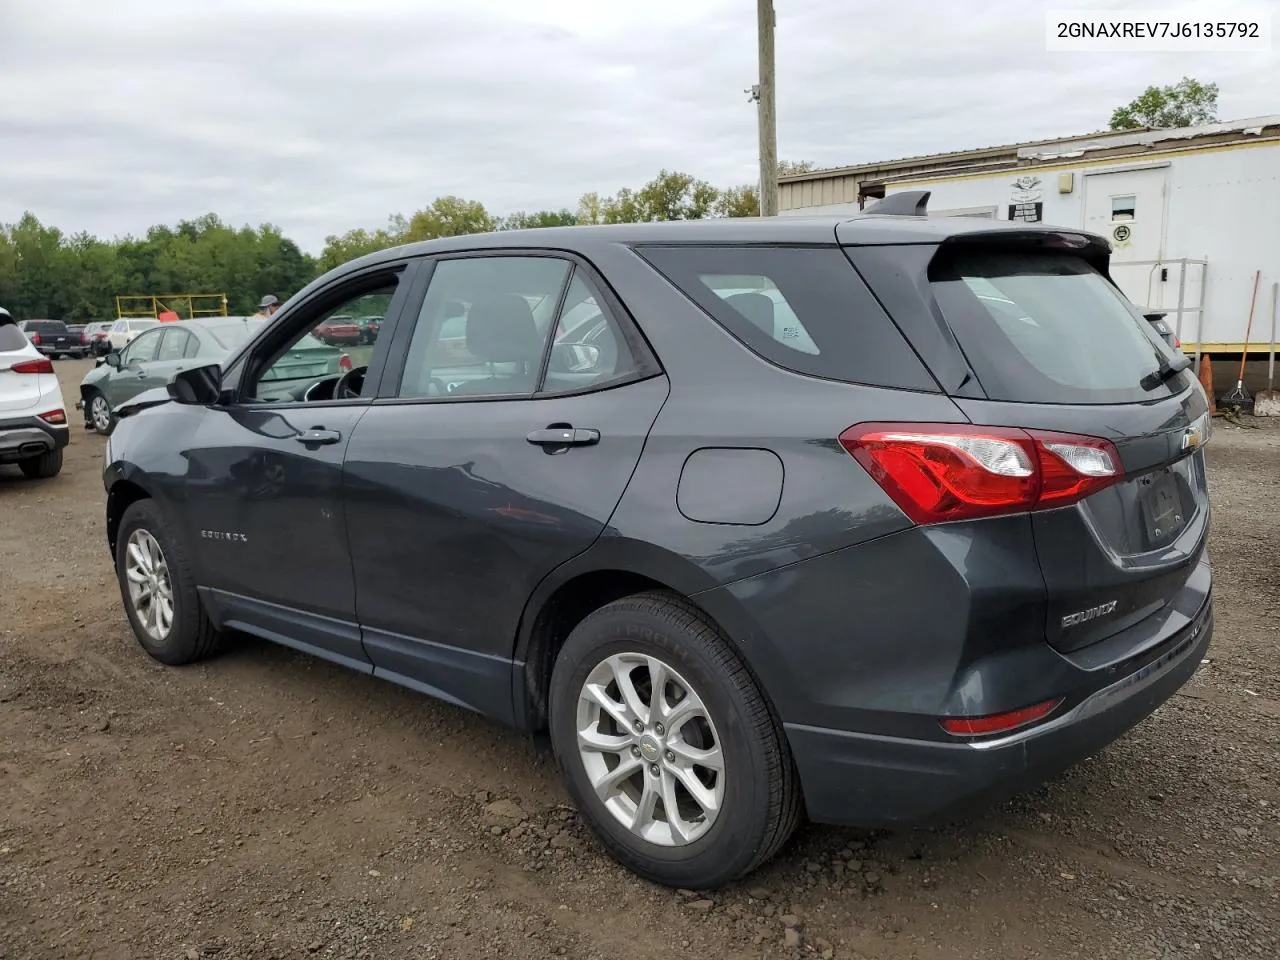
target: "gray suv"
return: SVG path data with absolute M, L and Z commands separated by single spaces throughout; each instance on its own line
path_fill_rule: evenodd
M 633 871 L 664 884 L 707 889 L 747 874 L 782 846 L 800 819 L 877 827 L 934 820 L 1032 785 L 1103 747 L 1149 714 L 1193 675 L 1212 635 L 1205 459 L 1207 399 L 1186 365 L 1111 283 L 1103 238 L 1044 226 L 924 218 L 912 212 L 847 218 L 710 221 L 519 231 L 436 240 L 367 255 L 314 281 L 222 364 L 189 369 L 120 408 L 106 458 L 107 528 L 127 615 L 144 650 L 166 664 L 208 657 L 231 629 L 279 642 L 531 731 L 547 730 L 571 795 L 605 849 Z M 370 295 L 388 303 L 378 340 L 349 370 L 313 369 L 292 355 L 311 330 Z

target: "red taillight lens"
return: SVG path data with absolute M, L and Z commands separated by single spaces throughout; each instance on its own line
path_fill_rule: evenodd
M 915 523 L 928 524 L 1061 506 L 1075 502 L 1118 480 L 1122 473 L 1114 445 L 1103 439 L 1012 428 L 946 424 L 864 424 L 849 428 L 840 437 L 840 442 Z
M 339 366 L 341 370 L 348 372 L 354 367 L 349 356 L 344 353 L 341 356 L 339 362 Z
M 41 342 L 41 338 L 40 334 L 36 332 L 32 332 L 29 337 L 29 341 L 34 345 L 39 345 Z
M 55 372 L 52 362 L 47 358 L 42 358 L 25 361 L 13 364 L 10 368 L 11 372 L 22 374 L 52 374 Z
M 61 409 L 54 410 L 39 414 L 39 418 L 52 425 L 64 425 L 67 421 L 65 411 Z
M 939 720 L 942 727 L 947 733 L 957 736 L 978 736 L 1009 732 L 1028 725 L 1046 717 L 1063 702 L 1061 697 L 1008 712 L 978 717 L 944 717 Z

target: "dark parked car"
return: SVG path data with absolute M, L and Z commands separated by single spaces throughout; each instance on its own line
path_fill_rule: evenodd
M 88 351 L 77 332 L 73 333 L 62 320 L 35 319 L 20 322 L 19 326 L 39 352 L 55 360 L 65 357 L 81 357 Z
M 358 318 L 358 322 L 361 333 L 361 342 L 365 344 L 374 344 L 378 338 L 383 317 L 379 316 L 365 316 Z
M 1100 749 L 1148 715 L 1194 674 L 1212 635 L 1205 459 L 1207 400 L 1197 381 L 1110 281 L 1105 239 L 1035 225 L 869 214 L 849 219 L 772 218 L 521 231 L 444 239 L 370 254 L 316 280 L 221 366 L 191 369 L 124 406 L 106 454 L 107 530 L 127 614 L 145 651 L 164 663 L 183 664 L 213 654 L 227 628 L 257 634 L 532 731 L 547 728 L 571 795 L 603 845 L 628 868 L 662 883 L 703 890 L 741 876 L 775 853 L 801 818 L 874 827 L 924 821 L 1025 788 Z M 338 376 L 297 376 L 297 390 L 281 399 L 277 367 L 292 345 L 362 294 L 388 295 L 384 331 L 368 363 Z

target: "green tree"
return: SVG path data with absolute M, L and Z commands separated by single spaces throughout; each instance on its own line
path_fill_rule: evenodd
M 714 212 L 716 216 L 730 218 L 753 217 L 759 216 L 760 203 L 758 190 L 755 185 L 745 185 L 721 191 L 715 205 Z
M 1111 116 L 1110 130 L 1126 130 L 1146 127 L 1159 128 L 1176 128 L 1217 122 L 1217 101 L 1219 89 L 1217 84 L 1203 84 L 1189 77 L 1185 77 L 1178 83 L 1162 87 L 1150 86 L 1130 104 L 1117 108 Z
M 791 176 L 810 172 L 815 169 L 815 164 L 810 161 L 787 161 L 785 160 L 778 163 L 778 173 L 779 177 Z
M 566 208 L 558 211 L 545 210 L 528 213 L 520 211 L 498 219 L 495 229 L 502 230 L 509 230 L 530 228 L 572 226 L 578 224 L 578 216 Z
M 352 260 L 373 252 L 391 247 L 402 241 L 403 229 L 397 233 L 392 233 L 392 228 L 369 231 L 361 228 L 349 231 L 341 236 L 333 235 L 326 237 L 325 245 L 319 259 L 318 268 L 323 273 Z
M 445 196 L 437 199 L 429 206 L 415 213 L 408 218 L 404 241 L 415 241 L 487 232 L 495 229 L 496 221 L 480 202 L 464 200 L 455 196 Z
M 604 201 L 597 192 L 590 192 L 583 195 L 579 201 L 576 218 L 577 224 L 596 225 L 604 223 Z
M 664 221 L 701 219 L 710 215 L 719 195 L 719 191 L 708 183 L 689 174 L 662 170 L 655 179 L 644 185 L 635 197 L 641 213 L 641 219 L 647 221 Z

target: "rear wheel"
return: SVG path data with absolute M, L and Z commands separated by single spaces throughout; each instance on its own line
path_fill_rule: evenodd
M 154 659 L 169 665 L 182 665 L 206 658 L 217 652 L 222 639 L 201 605 L 185 547 L 152 500 L 141 500 L 129 506 L 121 519 L 116 541 L 116 568 L 125 610 L 138 641 Z
M 653 593 L 621 599 L 591 614 L 573 631 L 556 661 L 550 692 L 551 738 L 569 790 L 591 829 L 615 859 L 644 878 L 671 886 L 706 889 L 738 879 L 772 856 L 793 832 L 800 813 L 799 788 L 786 742 L 769 706 L 747 670 L 718 631 L 688 602 L 673 595 Z
M 61 448 L 56 448 L 39 456 L 19 461 L 19 467 L 25 476 L 32 479 L 47 479 L 56 476 L 61 470 L 63 463 L 63 452 Z

